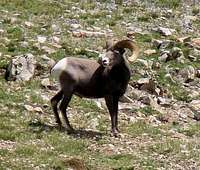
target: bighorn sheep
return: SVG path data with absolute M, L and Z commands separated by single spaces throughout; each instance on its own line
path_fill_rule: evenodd
M 118 102 L 120 97 L 125 93 L 130 77 L 130 71 L 127 60 L 124 58 L 123 54 L 126 48 L 131 49 L 132 53 L 131 57 L 127 57 L 128 61 L 133 62 L 137 57 L 139 52 L 138 48 L 133 41 L 129 40 L 122 40 L 112 45 L 107 43 L 107 49 L 105 53 L 101 54 L 100 58 L 98 62 L 94 60 L 86 59 L 71 57 L 67 57 L 60 60 L 51 70 L 51 74 L 57 77 L 61 86 L 61 90 L 51 99 L 51 103 L 55 116 L 56 122 L 61 126 L 61 121 L 59 117 L 57 108 L 58 102 L 62 99 L 61 103 L 59 107 L 61 111 L 67 126 L 67 131 L 70 133 L 74 131 L 70 124 L 66 112 L 66 110 L 69 103 L 73 94 L 81 97 L 92 98 L 105 98 L 106 104 L 110 114 L 112 127 L 111 131 L 114 136 L 117 136 L 118 132 Z

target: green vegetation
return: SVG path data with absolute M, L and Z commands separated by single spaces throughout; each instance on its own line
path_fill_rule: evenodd
M 115 38 L 124 38 L 128 31 L 145 27 L 131 36 L 139 45 L 141 50 L 140 58 L 149 61 L 158 62 L 160 50 L 156 49 L 157 53 L 149 56 L 143 55 L 142 51 L 152 48 L 152 39 L 171 39 L 175 41 L 177 37 L 163 37 L 158 33 L 151 30 L 153 24 L 158 25 L 166 24 L 159 20 L 161 16 L 160 11 L 154 11 L 146 7 L 144 3 L 131 3 L 125 6 L 122 0 L 116 0 L 116 6 L 110 5 L 110 1 L 106 0 L 96 2 L 91 0 L 84 1 L 72 0 L 0 0 L 0 11 L 1 15 L 0 24 L 0 144 L 0 169 L 54 169 L 58 170 L 74 168 L 93 170 L 104 170 L 159 169 L 176 169 L 178 164 L 182 169 L 186 169 L 189 165 L 200 166 L 199 158 L 200 152 L 199 136 L 200 126 L 196 121 L 186 122 L 168 122 L 155 124 L 148 119 L 163 113 L 159 112 L 150 106 L 139 107 L 130 111 L 120 109 L 119 116 L 119 126 L 122 133 L 122 137 L 116 138 L 110 136 L 110 120 L 106 109 L 101 109 L 92 101 L 74 96 L 69 104 L 68 113 L 71 124 L 76 130 L 76 134 L 69 135 L 64 128 L 58 127 L 55 123 L 54 117 L 49 100 L 56 91 L 41 87 L 41 81 L 37 74 L 30 82 L 6 82 L 3 77 L 6 66 L 13 56 L 31 52 L 36 57 L 37 61 L 41 61 L 41 55 L 45 55 L 57 61 L 65 56 L 85 57 L 95 59 L 99 58 L 96 51 L 101 51 L 107 37 L 84 36 L 80 38 L 72 35 L 70 23 L 80 24 L 82 30 L 95 30 L 95 27 L 108 31 L 112 30 Z M 175 82 L 166 77 L 166 67 L 182 69 L 187 66 L 200 67 L 199 62 L 190 62 L 188 57 L 192 49 L 186 45 L 176 42 L 175 46 L 181 48 L 186 58 L 183 64 L 175 61 L 161 62 L 161 69 L 151 70 L 139 62 L 132 64 L 133 75 L 130 80 L 132 84 L 142 77 L 146 77 L 147 72 L 153 74 L 159 86 L 168 90 L 168 94 L 182 102 L 189 102 L 193 99 L 183 87 L 180 82 Z M 151 2 L 152 6 L 172 9 L 181 13 L 182 0 L 156 0 Z M 199 8 L 195 6 L 191 8 L 193 15 L 199 15 Z M 47 37 L 44 43 L 38 43 L 38 35 Z M 193 27 L 200 28 L 200 19 L 193 21 Z M 42 112 L 25 108 L 25 104 L 34 108 L 39 107 Z M 54 52 L 48 52 L 41 48 L 45 46 L 52 48 Z M 174 24 L 172 19 L 170 27 L 181 27 Z M 132 121 L 128 119 L 130 114 L 136 119 Z M 58 43 L 54 42 L 55 36 Z M 137 117 L 137 113 L 143 115 Z
M 180 0 L 157 0 L 155 1 L 157 5 L 158 4 L 160 6 L 170 8 L 175 8 L 175 9 L 179 7 L 180 6 L 182 1 Z

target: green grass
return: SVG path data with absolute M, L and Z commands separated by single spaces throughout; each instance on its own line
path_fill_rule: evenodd
M 147 134 L 153 137 L 160 137 L 158 136 L 162 135 L 162 133 L 159 129 L 148 124 L 144 121 L 137 121 L 136 123 L 130 124 L 127 130 L 130 135 L 131 133 L 131 135 L 136 137 L 137 136 L 143 135 Z
M 177 8 L 181 5 L 182 1 L 183 0 L 156 0 L 155 3 L 160 6 L 163 7 L 172 8 L 176 9 Z
M 135 169 L 156 169 L 161 167 L 165 169 L 175 169 L 169 166 L 179 164 L 184 169 L 188 166 L 183 163 L 191 159 L 198 165 L 200 164 L 199 159 L 200 150 L 199 139 L 199 123 L 195 122 L 189 123 L 183 128 L 182 124 L 172 125 L 169 122 L 164 125 L 155 126 L 148 121 L 149 116 L 164 113 L 159 113 L 149 106 L 133 110 L 135 111 L 130 113 L 140 112 L 145 116 L 135 122 L 130 122 L 122 117 L 121 112 L 125 114 L 130 114 L 125 111 L 120 111 L 119 115 L 119 126 L 122 132 L 122 137 L 116 138 L 110 137 L 110 123 L 108 111 L 99 109 L 93 101 L 73 97 L 68 109 L 70 122 L 77 131 L 76 135 L 70 135 L 63 129 L 60 130 L 54 123 L 54 116 L 49 101 L 44 100 L 41 95 L 46 95 L 50 98 L 55 92 L 42 88 L 40 80 L 37 76 L 28 82 L 6 82 L 2 74 L 0 77 L 0 169 L 66 169 L 71 168 L 78 162 L 79 165 L 84 164 L 86 168 L 94 170 L 99 169 L 128 170 Z M 2 55 L 0 58 L 0 68 L 5 68 L 13 56 L 30 52 L 35 56 L 38 62 L 40 62 L 40 56 L 44 54 L 57 61 L 65 56 L 70 56 L 97 59 L 98 55 L 93 51 L 100 51 L 109 37 L 103 37 L 99 38 L 91 37 L 74 38 L 70 31 L 70 22 L 79 23 L 83 29 L 93 28 L 95 26 L 105 30 L 110 29 L 113 31 L 114 37 L 119 39 L 124 38 L 127 32 L 127 26 L 122 22 L 133 24 L 137 28 L 142 28 L 144 31 L 151 30 L 151 24 L 158 24 L 160 13 L 156 11 L 152 11 L 148 9 L 145 3 L 137 4 L 131 2 L 128 6 L 123 5 L 121 0 L 117 1 L 116 9 L 110 9 L 109 1 L 105 0 L 100 2 L 100 10 L 95 1 L 62 0 L 64 1 L 44 0 L 0 0 L 0 14 L 1 12 L 0 27 L 4 31 L 0 36 L 0 51 Z M 181 86 L 180 82 L 174 83 L 164 77 L 166 73 L 164 68 L 168 65 L 173 68 L 183 68 L 186 66 L 191 65 L 196 68 L 200 67 L 199 62 L 191 62 L 186 59 L 186 64 L 180 64 L 174 61 L 170 61 L 167 63 L 161 63 L 161 70 L 152 70 L 159 85 L 168 90 L 177 100 L 189 102 L 191 99 L 186 91 Z M 139 45 L 142 51 L 152 48 L 152 39 L 164 39 L 161 35 L 155 32 L 150 32 L 146 34 L 135 33 L 134 38 Z M 156 0 L 151 3 L 156 7 L 160 7 L 176 9 L 178 13 L 183 2 L 179 0 Z M 51 54 L 47 54 L 40 48 L 45 45 L 53 49 L 51 40 L 53 35 L 60 38 L 60 42 L 61 48 L 55 48 L 55 52 Z M 140 63 L 135 63 L 130 67 L 134 70 L 137 70 L 131 80 L 133 82 L 145 76 L 139 70 L 147 69 Z M 176 42 L 176 46 L 182 49 L 186 58 L 191 53 L 191 48 Z M 42 108 L 44 113 L 38 113 L 34 111 L 29 111 L 25 109 L 24 105 L 36 106 Z M 159 49 L 157 54 L 149 56 L 140 56 L 140 58 L 147 60 L 158 61 L 159 53 Z M 45 43 L 38 46 L 37 35 L 46 36 L 47 40 Z M 173 130 L 187 138 L 175 138 L 171 132 Z M 194 6 L 192 10 L 193 15 L 199 15 L 199 9 Z M 200 24 L 198 19 L 192 23 L 197 29 Z M 25 26 L 25 20 L 30 22 L 34 25 L 30 27 Z M 184 154 L 182 146 L 186 147 L 188 154 Z M 55 31 L 52 27 L 53 24 L 57 26 L 59 31 Z M 158 157 L 164 155 L 165 159 L 159 160 Z M 175 37 L 169 37 L 169 39 L 175 40 Z M 174 27 L 180 27 L 175 24 Z M 27 46 L 23 46 L 24 42 Z

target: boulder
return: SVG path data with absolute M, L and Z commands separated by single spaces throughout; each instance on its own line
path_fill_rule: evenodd
M 33 76 L 34 75 L 36 62 L 35 57 L 31 54 L 24 54 L 26 55 L 15 56 L 10 62 L 7 68 L 5 76 L 6 80 L 12 81 L 16 80 L 21 81 L 26 81 L 30 80 Z
M 175 31 L 176 30 L 162 27 L 158 27 L 157 31 L 162 35 L 167 36 L 171 36 Z

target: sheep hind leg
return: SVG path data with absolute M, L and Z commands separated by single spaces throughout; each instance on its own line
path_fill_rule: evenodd
M 67 126 L 67 129 L 68 133 L 73 133 L 74 130 L 73 129 L 70 124 L 68 119 L 66 110 L 69 103 L 71 99 L 73 93 L 71 92 L 66 92 L 65 91 L 64 96 L 61 102 L 60 107 L 61 112 Z
M 58 110 L 57 106 L 59 102 L 62 98 L 63 96 L 63 92 L 60 90 L 51 100 L 51 104 L 55 117 L 56 122 L 60 127 L 61 125 L 61 121 L 59 117 Z

